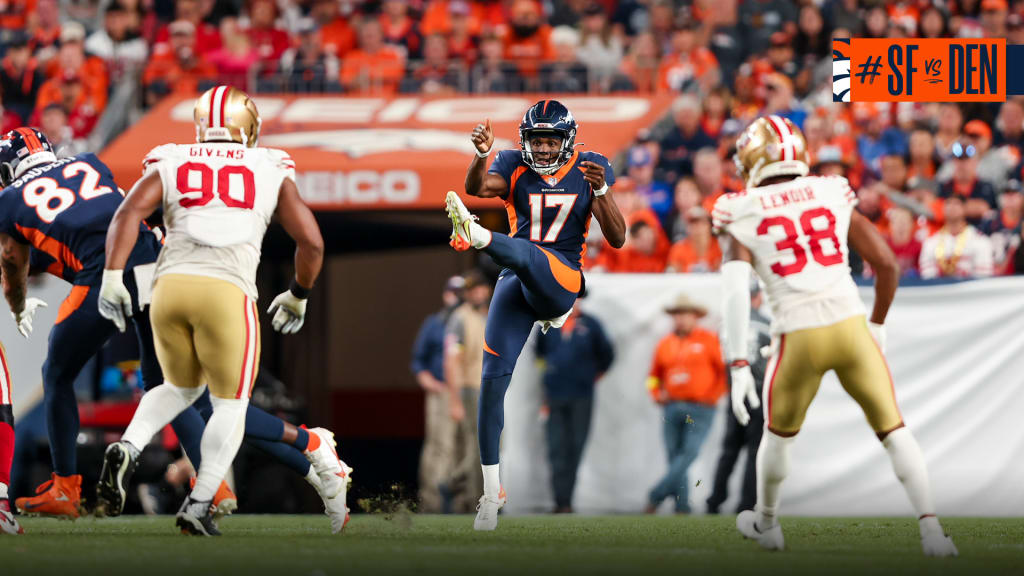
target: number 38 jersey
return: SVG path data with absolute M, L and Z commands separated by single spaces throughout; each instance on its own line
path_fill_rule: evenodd
M 715 229 L 726 231 L 753 253 L 755 270 L 764 283 L 773 314 L 773 333 L 785 333 L 808 328 L 827 326 L 865 311 L 849 268 L 847 240 L 851 216 L 857 200 L 846 179 L 841 177 L 803 177 L 776 184 L 754 188 L 720 197 L 715 204 L 712 217 Z
M 85 153 L 29 169 L 0 193 L 0 233 L 8 234 L 19 242 L 31 246 L 30 263 L 33 270 L 44 270 L 73 284 L 86 286 L 98 283 L 105 263 L 105 241 L 107 230 L 114 214 L 123 200 L 123 196 L 108 167 L 93 154 Z M 160 248 L 157 237 L 144 226 L 140 224 L 140 235 L 126 268 L 153 262 Z
M 258 298 L 255 281 L 263 237 L 277 205 L 279 190 L 285 178 L 294 180 L 294 163 L 284 151 L 265 148 L 249 148 L 237 143 L 209 142 L 185 145 L 169 144 L 154 148 L 144 159 L 145 172 L 158 171 L 163 184 L 163 215 L 167 236 L 158 263 L 156 275 L 185 274 L 215 277 L 233 283 L 253 299 Z

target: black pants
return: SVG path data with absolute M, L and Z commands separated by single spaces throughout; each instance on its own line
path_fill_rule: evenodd
M 572 497 L 579 465 L 589 432 L 593 402 L 593 396 L 548 401 L 550 413 L 547 425 L 547 436 L 549 457 L 556 508 L 567 509 L 571 507 Z
M 716 468 L 713 491 L 707 501 L 708 513 L 718 513 L 722 504 L 728 497 L 728 483 L 741 450 L 747 448 L 746 468 L 744 474 L 741 497 L 737 511 L 752 510 L 756 502 L 756 457 L 764 426 L 762 409 L 750 410 L 749 405 L 750 421 L 747 426 L 741 426 L 733 415 L 731 407 L 727 402 L 726 409 L 727 428 L 723 439 L 721 455 Z

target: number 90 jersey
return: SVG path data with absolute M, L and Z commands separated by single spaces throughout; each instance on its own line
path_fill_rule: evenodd
M 163 215 L 167 236 L 158 263 L 156 275 L 185 274 L 216 277 L 233 283 L 253 299 L 257 298 L 255 280 L 260 258 L 263 237 L 277 205 L 280 187 L 285 179 L 294 179 L 294 163 L 284 151 L 265 148 L 248 148 L 238 143 L 209 142 L 186 145 L 168 144 L 153 149 L 144 159 L 144 173 L 158 172 L 163 183 Z
M 851 216 L 857 200 L 846 179 L 841 177 L 801 177 L 786 182 L 754 188 L 720 197 L 714 207 L 712 216 L 715 230 L 727 232 L 753 253 L 755 271 L 763 281 L 774 318 L 772 331 L 776 334 L 829 325 L 866 312 L 849 268 L 847 240 Z

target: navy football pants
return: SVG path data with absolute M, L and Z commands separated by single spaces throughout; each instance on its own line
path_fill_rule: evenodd
M 490 255 L 498 264 L 506 268 L 499 277 L 490 306 L 485 331 L 485 347 L 478 421 L 478 429 L 482 465 L 498 464 L 500 440 L 504 419 L 503 402 L 515 365 L 535 322 L 559 317 L 570 310 L 582 286 L 582 274 L 559 253 L 542 248 L 528 241 L 494 233 L 491 242 L 483 251 Z

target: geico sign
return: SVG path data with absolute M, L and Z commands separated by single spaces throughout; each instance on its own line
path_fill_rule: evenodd
M 426 99 L 412 97 L 386 98 L 304 97 L 289 99 L 260 96 L 259 109 L 264 122 L 273 120 L 285 123 L 324 124 L 366 124 L 383 125 L 414 122 L 430 124 L 472 124 L 489 117 L 494 122 L 518 122 L 534 100 L 521 97 L 473 97 Z M 581 123 L 613 123 L 637 120 L 651 111 L 651 103 L 646 97 L 570 97 L 562 100 Z M 194 100 L 184 100 L 174 107 L 170 116 L 176 121 L 192 123 Z
M 355 170 L 350 172 L 322 171 L 301 172 L 296 174 L 297 185 L 303 198 L 310 205 L 345 205 L 392 204 L 407 204 L 416 202 L 420 195 L 420 184 L 419 175 L 413 171 L 404 170 L 386 171 Z

